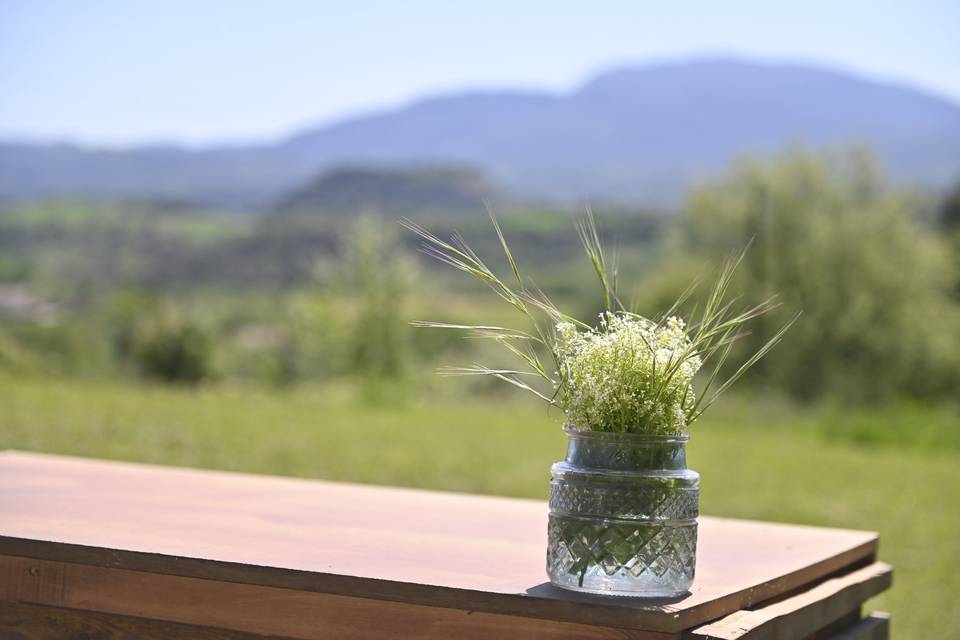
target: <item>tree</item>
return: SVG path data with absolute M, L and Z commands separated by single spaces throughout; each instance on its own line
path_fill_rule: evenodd
M 942 203 L 939 210 L 939 222 L 944 229 L 951 230 L 960 229 L 960 182 L 959 180 L 952 190 L 947 194 Z
M 960 313 L 949 294 L 954 275 L 943 242 L 911 218 L 909 199 L 887 188 L 870 155 L 858 150 L 827 159 L 798 151 L 770 164 L 743 162 L 725 177 L 695 190 L 689 202 L 689 248 L 710 259 L 753 242 L 741 271 L 740 289 L 757 301 L 777 292 L 782 302 L 782 312 L 768 315 L 758 330 L 743 341 L 751 348 L 763 343 L 788 315 L 802 309 L 803 315 L 780 346 L 756 368 L 754 375 L 783 386 L 801 398 L 832 393 L 858 399 L 882 399 L 900 393 L 954 393 L 960 381 Z
M 394 226 L 376 218 L 361 217 L 353 226 L 344 244 L 346 251 L 342 280 L 348 291 L 347 299 L 352 300 L 354 314 L 352 324 L 351 347 L 353 369 L 358 373 L 376 379 L 402 377 L 410 356 L 409 329 L 406 309 L 411 265 L 403 254 Z

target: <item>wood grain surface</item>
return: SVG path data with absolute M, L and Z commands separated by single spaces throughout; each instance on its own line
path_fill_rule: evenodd
M 215 640 L 293 640 L 287 637 L 257 635 L 234 631 L 173 623 L 163 621 L 47 606 L 0 601 L 0 638 L 7 640 Z
M 0 555 L 0 601 L 20 602 L 172 622 L 245 633 L 293 638 L 300 640 L 381 640 L 385 638 L 427 640 L 464 640 L 513 637 L 534 640 L 679 640 L 681 635 L 574 623 L 518 616 L 269 587 Z
M 0 554 L 142 573 L 159 574 L 460 610 L 461 615 L 481 613 L 514 615 L 555 621 L 674 633 L 788 593 L 875 557 L 878 537 L 872 533 L 702 517 L 696 581 L 690 596 L 670 602 L 586 596 L 558 590 L 545 583 L 546 507 L 544 502 L 180 469 L 7 452 L 0 456 Z

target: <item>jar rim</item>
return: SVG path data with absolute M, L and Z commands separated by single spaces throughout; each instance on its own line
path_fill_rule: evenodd
M 653 434 L 622 432 L 600 431 L 588 429 L 579 429 L 568 425 L 564 425 L 563 430 L 570 437 L 600 439 L 621 439 L 633 442 L 666 443 L 686 443 L 689 439 L 688 434 Z

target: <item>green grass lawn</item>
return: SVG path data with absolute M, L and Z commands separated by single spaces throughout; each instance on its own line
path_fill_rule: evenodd
M 493 494 L 546 498 L 549 465 L 563 455 L 564 439 L 556 416 L 535 405 L 515 398 L 423 401 L 379 405 L 361 402 L 348 387 L 281 392 L 254 388 L 211 387 L 194 391 L 118 384 L 0 378 L 0 447 L 105 458 Z M 828 526 L 877 530 L 882 534 L 881 558 L 896 566 L 893 591 L 867 605 L 893 613 L 895 633 L 900 638 L 960 637 L 960 571 L 960 452 L 888 447 L 867 448 L 824 438 L 815 418 L 782 404 L 739 399 L 720 406 L 695 426 L 689 451 L 691 465 L 703 476 L 703 510 L 709 514 Z

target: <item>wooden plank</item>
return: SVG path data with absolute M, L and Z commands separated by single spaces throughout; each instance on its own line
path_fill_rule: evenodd
M 292 640 L 276 636 L 267 636 L 125 616 L 9 602 L 0 602 L 0 637 L 19 640 Z
M 888 589 L 892 581 L 892 568 L 884 563 L 878 562 L 844 575 L 830 579 L 802 593 L 760 608 L 735 612 L 715 622 L 699 627 L 691 632 L 690 639 L 705 640 L 798 640 L 809 636 L 858 609 L 865 600 Z
M 515 637 L 543 640 L 579 639 L 586 640 L 679 640 L 679 634 L 612 628 L 447 608 L 423 606 L 353 597 L 216 581 L 0 555 L 0 600 L 98 612 L 269 636 L 280 636 L 302 640 L 336 639 L 351 640 L 379 640 L 385 638 L 434 640 Z
M 876 556 L 877 536 L 872 533 L 702 517 L 696 581 L 689 597 L 657 603 L 630 598 L 613 599 L 574 594 L 550 587 L 544 572 L 547 508 L 543 502 L 157 467 L 8 452 L 0 456 L 0 553 L 92 565 L 484 612 L 510 614 L 587 624 L 676 632 L 774 598 Z
M 890 635 L 889 615 L 881 612 L 874 612 L 869 615 L 841 633 L 833 636 L 830 640 L 888 640 Z

